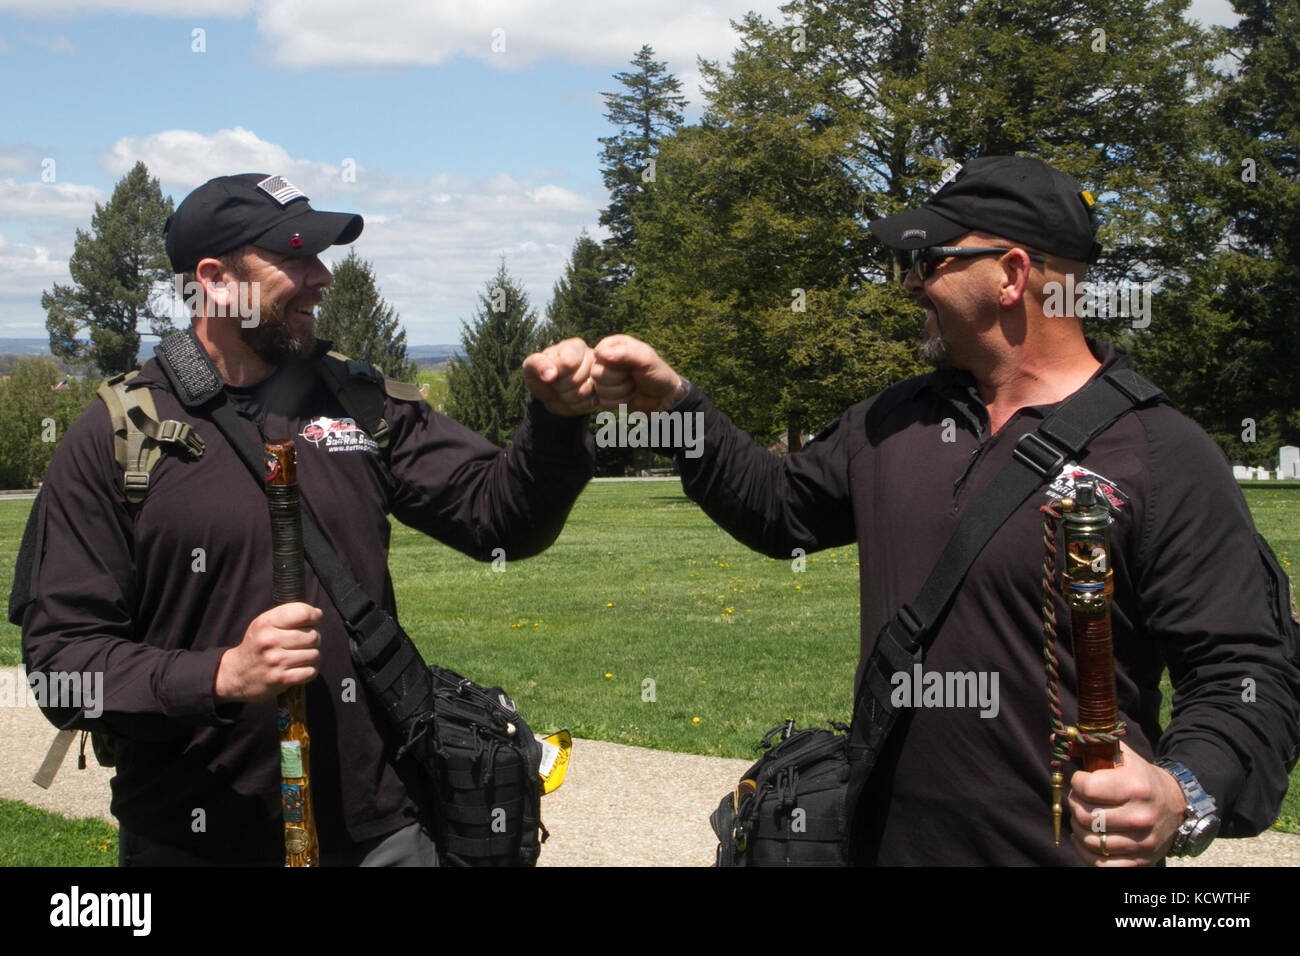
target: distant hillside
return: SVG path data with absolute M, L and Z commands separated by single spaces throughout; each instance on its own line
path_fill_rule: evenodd
M 47 338 L 6 338 L 0 337 L 0 354 L 8 354 L 28 356 L 50 355 Z
M 423 368 L 443 365 L 449 357 L 457 357 L 460 353 L 460 344 L 441 344 L 441 345 L 408 346 L 408 357 Z M 21 356 L 50 356 L 47 338 L 8 338 L 0 337 L 0 353 Z M 158 341 L 155 337 L 150 336 L 142 339 L 138 355 L 143 361 L 153 357 L 153 351 Z
M 460 344 L 445 344 L 440 345 L 408 346 L 407 353 L 408 357 L 422 368 L 434 366 L 442 366 L 448 358 L 461 358 Z

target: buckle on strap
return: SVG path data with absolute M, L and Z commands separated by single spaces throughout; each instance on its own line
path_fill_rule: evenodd
M 1065 455 L 1035 432 L 1029 432 L 1022 436 L 1017 442 L 1013 450 L 1013 457 L 1024 464 L 1041 477 L 1051 477 L 1065 462 Z
M 875 658 L 877 668 L 885 675 L 908 669 L 919 660 L 920 635 L 923 629 L 922 622 L 910 605 L 903 604 L 877 635 Z
M 189 423 L 169 419 L 159 423 L 159 427 L 157 440 L 161 443 L 172 443 L 180 445 L 193 458 L 200 458 L 204 452 L 205 446 L 203 439 L 195 432 Z

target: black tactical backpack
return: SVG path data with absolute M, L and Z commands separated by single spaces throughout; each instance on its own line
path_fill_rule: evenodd
M 848 781 L 849 777 L 848 726 L 831 720 L 832 730 L 808 728 L 795 731 L 793 719 L 769 731 L 757 748 L 767 751 L 746 773 L 734 793 L 726 795 L 709 820 L 719 840 L 716 866 L 849 866 L 845 834 L 849 832 Z M 772 741 L 778 733 L 782 738 L 774 747 Z
M 448 669 L 431 664 L 426 671 L 433 707 L 418 714 L 402 728 L 407 741 L 398 752 L 398 760 L 409 759 L 422 775 L 433 798 L 427 802 L 442 866 L 534 866 L 548 834 L 540 820 L 541 783 L 539 777 L 541 746 L 511 700 L 500 687 L 485 688 Z M 403 691 L 390 688 L 370 687 L 387 711 L 400 710 Z M 408 686 L 405 695 L 421 693 Z M 408 683 L 417 673 L 407 669 Z

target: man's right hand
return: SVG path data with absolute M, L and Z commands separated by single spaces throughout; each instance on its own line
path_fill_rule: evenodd
M 591 373 L 600 405 L 608 409 L 625 403 L 631 411 L 667 411 L 684 398 L 687 387 L 681 377 L 647 344 L 631 336 L 619 334 L 603 338 L 594 349 L 595 361 Z
M 321 637 L 316 627 L 323 617 L 323 611 L 302 602 L 293 602 L 275 607 L 259 615 L 250 623 L 240 644 L 230 648 L 222 655 L 215 678 L 214 690 L 217 703 L 258 702 L 272 699 L 291 687 L 308 682 L 316 677 L 320 656 Z

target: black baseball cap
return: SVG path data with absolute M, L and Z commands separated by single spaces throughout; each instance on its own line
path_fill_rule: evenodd
M 191 271 L 203 257 L 217 257 L 248 244 L 280 254 L 305 257 L 315 255 L 334 245 L 354 242 L 365 225 L 361 215 L 313 210 L 302 191 L 281 176 L 255 173 L 214 178 L 190 193 L 166 222 L 165 247 L 175 273 Z
M 1082 185 L 1036 158 L 988 156 L 949 166 L 921 207 L 869 223 L 871 232 L 893 249 L 908 250 L 947 244 L 971 231 L 982 231 L 1028 245 L 1044 252 L 1094 264 L 1102 251 L 1096 240 L 1097 223 L 1094 197 Z

